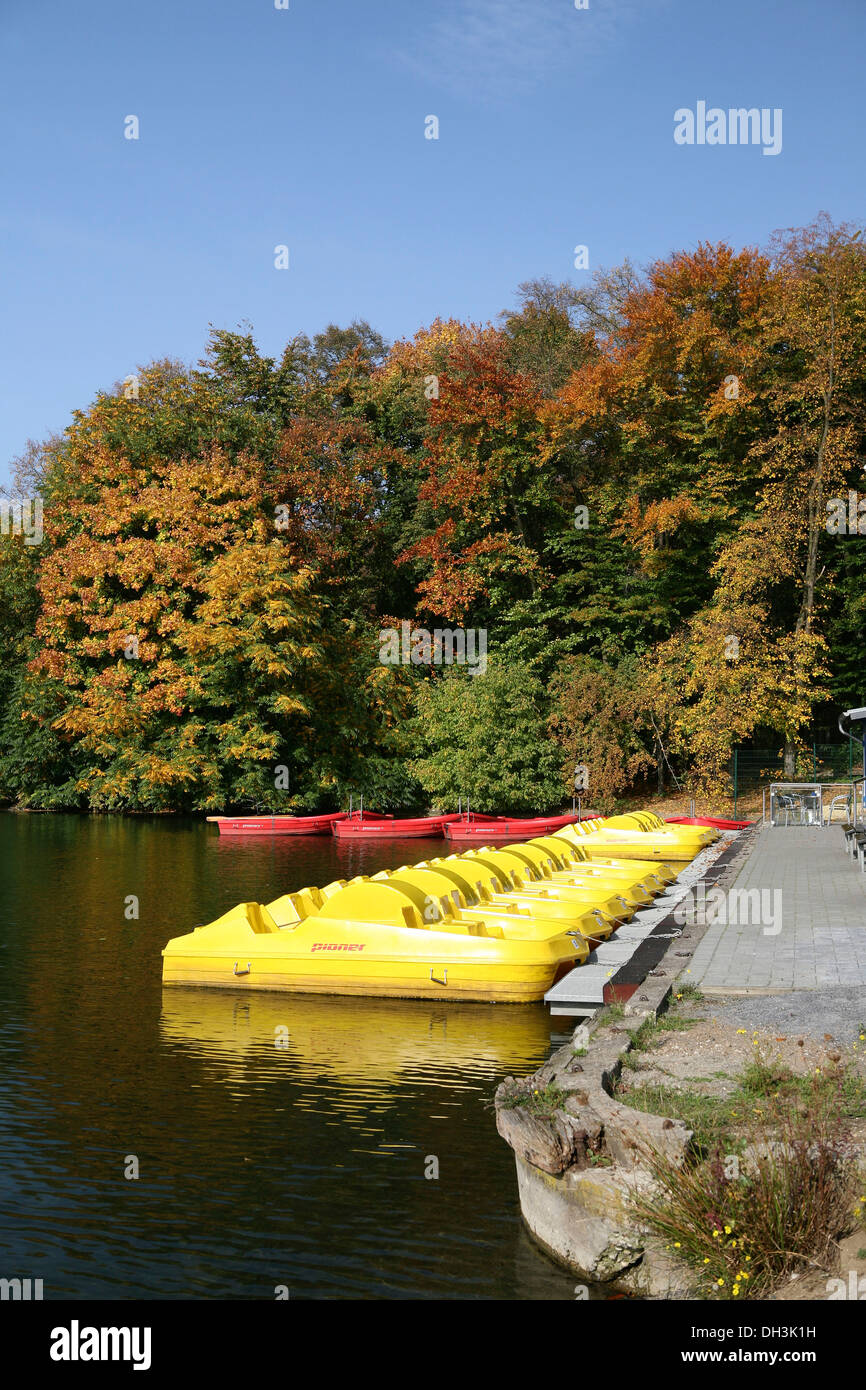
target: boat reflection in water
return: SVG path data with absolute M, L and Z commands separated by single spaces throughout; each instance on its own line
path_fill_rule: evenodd
M 327 1077 L 372 1094 L 412 1080 L 449 1087 L 491 1081 L 505 1073 L 527 1074 L 540 1065 L 550 1050 L 550 1025 L 543 1006 L 448 1004 L 434 1002 L 246 992 L 242 993 L 175 987 L 163 992 L 161 1030 L 164 1041 L 196 1053 L 200 1059 L 223 1063 L 240 1079 L 305 1081 Z
M 538 1251 L 520 1219 L 513 1155 L 497 1134 L 491 1104 L 494 1088 L 506 1074 L 531 1074 L 551 1051 L 550 1025 L 543 1005 L 484 1005 L 227 991 L 174 987 L 163 991 L 160 1029 L 165 1052 L 174 1053 L 180 1073 L 196 1077 L 190 1107 L 218 1107 L 233 1117 L 223 1128 L 236 1152 L 229 1181 L 209 1170 L 209 1178 L 231 1204 L 233 1238 L 242 1248 L 244 1282 L 262 1289 L 279 1269 L 300 1297 L 372 1297 L 573 1299 L 575 1278 Z

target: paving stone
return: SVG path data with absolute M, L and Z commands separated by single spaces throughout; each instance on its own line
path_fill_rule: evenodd
M 753 850 L 730 889 L 740 895 L 728 900 L 745 920 L 711 926 L 695 953 L 690 970 L 695 984 L 716 990 L 797 990 L 866 985 L 866 878 L 846 855 L 840 829 L 764 827 L 757 834 Z M 771 911 L 773 921 L 754 921 L 748 916 L 757 905 L 741 896 L 744 889 L 758 890 Z M 776 916 L 776 891 L 781 892 L 781 912 Z

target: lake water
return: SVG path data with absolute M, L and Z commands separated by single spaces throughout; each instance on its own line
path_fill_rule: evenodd
M 550 1052 L 551 1023 L 544 1007 L 361 1000 L 162 988 L 160 950 L 168 939 L 216 917 L 241 900 L 269 900 L 286 891 L 418 860 L 442 848 L 436 840 L 347 845 L 326 838 L 222 839 L 201 821 L 0 814 L 0 1277 L 43 1279 L 44 1298 L 272 1298 L 282 1285 L 292 1298 L 570 1299 L 576 1282 L 533 1246 L 520 1221 L 513 1154 L 497 1135 L 491 1101 L 500 1079 L 533 1071 Z M 139 898 L 139 920 L 125 919 L 128 896 Z

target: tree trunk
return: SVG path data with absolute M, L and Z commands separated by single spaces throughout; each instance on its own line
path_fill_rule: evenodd
M 796 632 L 811 632 L 815 600 L 819 540 L 825 526 L 824 505 L 824 470 L 827 441 L 830 427 L 835 379 L 835 312 L 832 302 L 830 308 L 830 334 L 829 355 L 826 381 L 823 392 L 823 421 L 815 468 L 808 496 L 808 533 L 807 556 L 801 605 L 796 624 Z
M 511 503 L 512 513 L 514 517 L 523 543 L 526 548 L 530 549 L 527 539 L 523 519 L 515 502 L 512 498 Z M 537 590 L 535 581 L 531 571 L 527 576 L 529 581 L 530 591 L 533 599 L 536 595 Z

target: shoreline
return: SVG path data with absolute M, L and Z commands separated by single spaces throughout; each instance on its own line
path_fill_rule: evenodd
M 641 1038 L 659 1026 L 677 1028 L 672 1012 L 683 1012 L 674 996 L 699 992 L 689 985 L 699 948 L 717 923 L 686 922 L 677 936 L 653 943 L 653 933 L 612 980 L 603 1008 L 575 1028 L 572 1037 L 534 1075 L 519 1082 L 510 1077 L 496 1090 L 496 1129 L 514 1151 L 522 1217 L 533 1239 L 556 1261 L 590 1283 L 646 1299 L 699 1299 L 693 1271 L 666 1252 L 659 1240 L 640 1226 L 629 1207 L 634 1199 L 653 1190 L 650 1168 L 660 1153 L 673 1167 L 686 1165 L 694 1134 L 682 1120 L 636 1109 L 618 1100 L 624 1078 L 639 1075 Z M 761 829 L 757 826 L 741 833 L 715 860 L 706 857 L 699 883 L 727 892 L 742 877 L 760 842 Z M 811 1003 L 811 990 L 745 989 L 738 996 L 717 988 L 701 996 L 701 1012 L 769 997 L 777 1002 L 787 992 L 794 1017 Z M 704 1082 L 701 1054 L 691 1056 L 687 1047 L 680 1084 Z M 785 1038 L 760 1035 L 756 1025 L 753 1040 L 772 1049 Z M 856 996 L 836 1012 L 843 1018 L 856 1013 Z M 658 937 L 668 932 L 673 911 L 653 928 Z M 734 1035 L 747 1032 L 712 1020 L 717 1027 Z M 829 1033 L 824 1035 L 824 1052 L 836 1056 Z M 619 973 L 628 973 L 626 985 L 617 993 Z M 839 846 L 840 873 L 849 864 Z M 809 1297 L 807 1292 L 769 1295 Z M 861 1164 L 866 1146 L 861 1142 L 858 1151 Z M 857 1265 L 855 1249 L 847 1257 Z M 866 1247 L 866 1232 L 857 1239 Z M 798 849 L 792 840 L 784 848 Z

